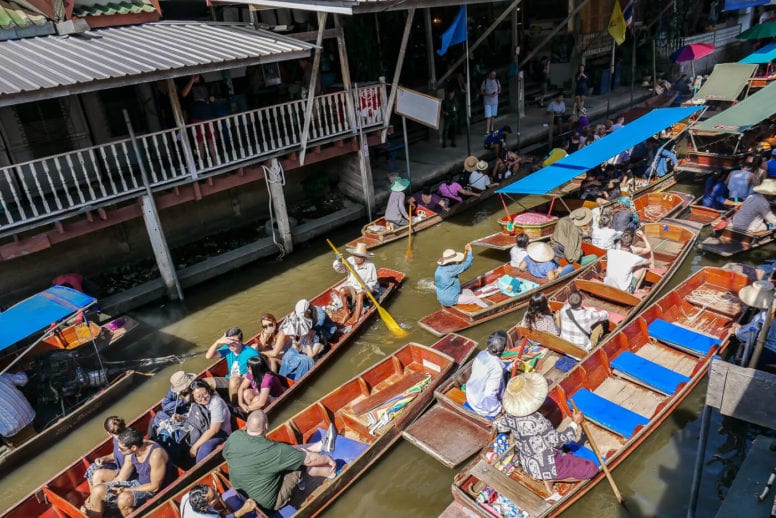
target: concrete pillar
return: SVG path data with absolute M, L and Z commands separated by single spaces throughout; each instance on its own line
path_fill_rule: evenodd
M 140 201 L 143 217 L 154 254 L 161 276 L 166 288 L 169 298 L 173 300 L 183 300 L 183 297 L 174 264 L 161 225 L 154 201 L 152 195 L 145 194 L 140 197 Z
M 281 237 L 284 254 L 292 253 L 293 249 L 293 242 L 283 189 L 284 175 L 282 167 L 276 159 L 272 159 L 269 167 L 265 166 L 264 169 L 266 181 L 269 187 L 270 195 L 273 207 L 274 220 L 277 224 L 278 231 Z

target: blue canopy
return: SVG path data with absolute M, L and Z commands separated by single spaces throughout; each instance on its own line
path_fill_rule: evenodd
M 765 5 L 769 4 L 771 0 L 725 0 L 724 5 L 723 11 L 727 11 L 744 9 L 750 7 Z
M 18 303 L 4 312 L 0 313 L 0 350 L 4 350 L 17 342 L 46 328 L 52 323 L 57 322 L 70 315 L 95 303 L 96 299 L 79 291 L 63 286 L 53 286 Z
M 501 193 L 520 194 L 547 194 L 557 187 L 654 135 L 666 128 L 690 116 L 703 107 L 691 107 L 663 108 L 655 109 L 634 121 L 572 154 L 532 174 L 497 191 Z
M 770 43 L 747 56 L 739 61 L 739 63 L 748 64 L 763 64 L 768 63 L 775 59 L 776 59 L 776 43 Z

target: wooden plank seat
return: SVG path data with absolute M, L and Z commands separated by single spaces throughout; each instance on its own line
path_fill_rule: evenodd
M 571 397 L 579 409 L 587 418 L 596 424 L 616 434 L 628 439 L 634 434 L 638 426 L 644 426 L 649 423 L 649 419 L 610 401 L 586 389 L 580 389 Z
M 650 336 L 658 340 L 678 349 L 698 356 L 705 357 L 713 347 L 720 344 L 720 341 L 716 338 L 690 330 L 686 328 L 666 321 L 661 319 L 655 319 L 648 327 L 648 332 Z
M 631 380 L 669 396 L 675 393 L 680 384 L 690 381 L 690 378 L 684 375 L 641 357 L 629 351 L 624 351 L 611 362 L 611 367 L 619 374 Z

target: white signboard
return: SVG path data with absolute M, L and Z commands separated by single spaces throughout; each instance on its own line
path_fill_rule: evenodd
M 395 112 L 399 115 L 438 130 L 441 114 L 441 100 L 423 93 L 402 87 L 398 87 L 397 91 Z

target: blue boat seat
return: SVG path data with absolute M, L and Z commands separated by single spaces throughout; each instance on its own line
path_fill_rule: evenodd
M 714 346 L 720 344 L 719 340 L 713 337 L 696 332 L 661 319 L 657 319 L 648 325 L 648 332 L 651 337 L 666 343 L 678 349 L 698 356 L 705 357 Z
M 624 351 L 611 362 L 611 367 L 625 375 L 663 394 L 668 395 L 674 394 L 681 383 L 689 382 L 690 378 L 637 355 L 629 351 Z
M 590 449 L 576 442 L 565 443 L 564 448 L 570 452 L 579 457 L 592 461 L 596 466 L 600 467 L 600 463 L 597 457 L 594 452 Z
M 586 389 L 580 389 L 571 398 L 585 417 L 602 427 L 627 439 L 633 435 L 637 426 L 646 425 L 649 419 L 608 400 Z

